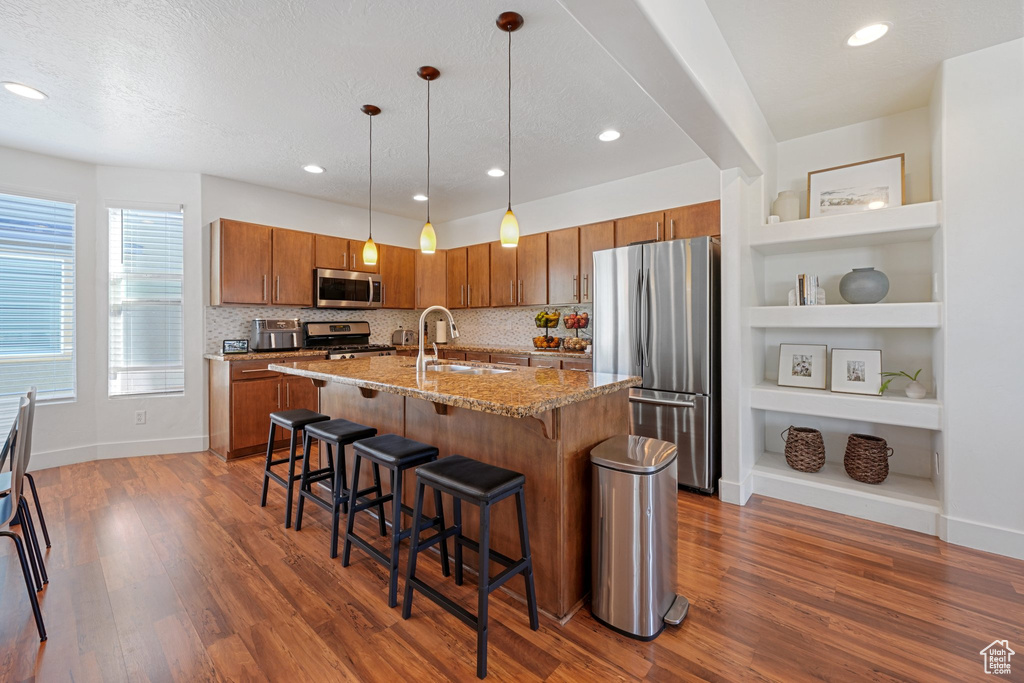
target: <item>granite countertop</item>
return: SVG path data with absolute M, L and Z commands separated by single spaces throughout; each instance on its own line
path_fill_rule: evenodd
M 289 351 L 261 351 L 238 354 L 208 353 L 204 354 L 204 358 L 209 360 L 232 361 L 261 360 L 300 357 L 319 358 L 326 358 L 326 352 L 322 350 L 312 349 L 298 349 Z
M 531 347 L 506 347 L 475 345 L 469 344 L 438 344 L 438 350 L 447 350 L 457 352 L 474 352 L 555 358 L 591 360 L 593 356 L 582 352 L 573 352 L 560 349 L 556 350 L 542 350 Z M 395 349 L 418 351 L 418 345 L 398 345 Z M 428 343 L 424 348 L 432 355 L 432 348 Z
M 533 415 L 639 385 L 642 381 L 641 377 L 598 373 L 589 373 L 517 366 L 505 373 L 490 375 L 467 375 L 429 371 L 417 375 L 414 358 L 391 356 L 341 360 L 316 360 L 271 364 L 270 369 L 285 373 L 333 383 L 345 384 L 392 393 L 442 404 L 517 418 Z M 489 367 L 480 362 L 465 364 Z M 489 366 L 509 370 L 509 366 Z

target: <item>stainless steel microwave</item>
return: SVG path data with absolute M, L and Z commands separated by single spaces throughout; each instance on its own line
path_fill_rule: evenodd
M 316 269 L 314 288 L 317 308 L 342 309 L 365 309 L 380 308 L 382 304 L 382 287 L 380 275 L 329 269 Z

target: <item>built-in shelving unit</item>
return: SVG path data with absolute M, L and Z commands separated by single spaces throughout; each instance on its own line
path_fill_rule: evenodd
M 743 306 L 744 343 L 753 360 L 751 381 L 744 389 L 754 429 L 749 488 L 753 492 L 936 535 L 943 510 L 941 476 L 943 413 L 941 386 L 943 366 L 942 202 L 935 201 L 865 212 L 748 226 L 744 234 L 749 264 Z M 920 401 L 904 397 L 899 380 L 884 396 L 835 393 L 830 391 L 780 387 L 774 375 L 780 343 L 821 343 L 833 348 L 881 348 L 884 370 L 923 368 L 933 395 Z M 868 485 L 854 480 L 845 473 L 841 444 L 849 432 L 886 432 L 900 444 L 890 461 L 890 475 L 881 485 Z M 791 424 L 820 427 L 831 445 L 824 468 L 816 473 L 798 472 L 785 463 L 779 425 Z M 890 295 L 879 304 L 861 305 L 838 303 L 838 281 L 851 267 L 878 266 L 890 275 Z M 794 307 L 782 305 L 797 273 L 817 273 L 828 293 L 829 305 Z

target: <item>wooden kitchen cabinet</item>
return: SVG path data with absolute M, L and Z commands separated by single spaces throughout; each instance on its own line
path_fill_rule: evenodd
M 720 200 L 711 201 L 679 207 L 665 211 L 665 220 L 667 227 L 666 239 L 685 239 L 706 236 L 718 236 L 720 232 Z
M 248 449 L 266 445 L 270 424 L 269 413 L 282 409 L 283 404 L 282 380 L 278 377 L 261 379 L 233 382 L 231 388 L 231 450 Z
M 297 409 L 306 409 L 314 411 L 318 411 L 318 390 L 311 379 L 303 377 L 286 376 L 282 378 L 284 397 L 284 409 L 288 410 Z
M 313 306 L 313 275 L 314 245 L 313 234 L 278 228 L 272 230 L 272 265 L 271 302 L 276 305 Z
M 525 306 L 543 305 L 548 303 L 548 233 L 537 233 L 521 236 L 516 250 L 518 282 L 518 304 Z
M 517 280 L 517 256 L 518 248 L 502 247 L 499 241 L 489 242 L 490 260 L 490 303 L 491 307 L 512 306 L 516 305 L 518 301 Z
M 380 257 L 380 249 L 378 244 L 378 261 L 373 265 L 368 265 L 363 260 L 363 250 L 366 240 L 349 240 L 348 248 L 349 252 L 348 261 L 350 270 L 363 273 L 379 273 L 381 260 Z
M 314 267 L 320 269 L 348 270 L 349 261 L 349 239 L 317 234 L 314 238 Z
M 467 258 L 467 298 L 468 306 L 472 308 L 485 308 L 490 306 L 491 273 L 490 268 L 490 246 L 486 243 L 473 245 L 466 248 Z
M 466 361 L 467 359 L 467 354 L 465 352 L 461 352 L 450 350 L 439 350 L 439 356 L 443 359 L 447 360 Z
M 529 365 L 530 357 L 510 354 L 490 354 L 490 362 L 496 364 L 508 365 L 527 366 Z
M 468 361 L 483 362 L 490 362 L 490 354 L 483 352 L 468 352 L 468 350 L 465 354 L 466 358 L 464 359 Z
M 414 250 L 414 258 L 416 309 L 424 309 L 435 305 L 446 306 L 446 251 L 438 250 L 431 254 L 425 254 L 418 250 Z
M 413 309 L 415 305 L 415 266 L 414 249 L 380 244 L 378 248 L 378 252 L 382 287 L 382 307 L 394 309 Z
M 615 220 L 615 246 L 619 247 L 642 241 L 659 240 L 663 239 L 665 212 L 659 211 Z
M 579 227 L 579 241 L 580 303 L 593 303 L 594 273 L 593 256 L 594 252 L 615 247 L 615 221 L 608 221 Z
M 584 371 L 588 372 L 592 371 L 592 367 L 593 363 L 592 359 L 562 359 L 562 370 L 580 371 Z
M 532 367 L 540 368 L 561 369 L 561 360 L 557 358 L 545 358 L 533 356 L 529 358 L 529 366 Z
M 468 307 L 467 291 L 468 277 L 467 248 L 447 249 L 447 307 L 451 309 L 464 308 Z
M 580 228 L 568 228 L 548 233 L 548 283 L 549 287 L 548 304 L 573 304 L 579 302 L 580 268 Z
M 226 219 L 218 219 L 211 224 L 211 305 L 230 304 L 268 304 L 271 279 L 272 227 Z

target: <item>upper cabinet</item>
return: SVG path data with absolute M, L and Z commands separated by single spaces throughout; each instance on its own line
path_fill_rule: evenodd
M 271 302 L 276 305 L 313 306 L 313 264 L 314 236 L 310 233 L 274 228 L 272 232 L 272 287 Z
M 548 232 L 548 304 L 573 304 L 580 302 L 580 266 L 581 260 L 579 227 Z
M 464 308 L 468 307 L 467 290 L 468 283 L 467 262 L 467 247 L 447 250 L 447 307 L 451 309 Z
M 414 250 L 415 290 L 415 308 L 421 309 L 436 305 L 444 306 L 446 302 L 446 274 L 447 270 L 446 255 L 445 250 L 438 250 L 431 254 L 424 254 L 418 250 Z
M 466 248 L 467 258 L 467 299 L 469 307 L 478 308 L 490 306 L 491 275 L 490 260 L 490 244 L 484 243 L 470 246 Z
M 542 305 L 548 303 L 548 233 L 536 233 L 521 236 L 517 248 L 518 298 L 518 305 Z
M 415 262 L 413 249 L 381 244 L 378 248 L 378 252 L 382 287 L 382 307 L 396 309 L 413 309 L 415 305 L 415 278 L 414 274 Z
M 518 248 L 504 247 L 497 241 L 489 242 L 490 294 L 490 303 L 491 307 L 513 306 L 518 303 L 517 255 Z
M 635 242 L 658 240 L 663 239 L 665 213 L 661 211 L 649 213 L 614 220 L 615 228 L 615 247 L 626 246 Z
M 211 304 L 266 304 L 270 302 L 271 268 L 271 227 L 226 219 L 221 219 L 211 223 Z
M 363 248 L 365 244 L 365 240 L 349 240 L 349 252 L 348 261 L 349 265 L 348 269 L 356 272 L 367 273 L 373 273 L 375 274 L 380 272 L 380 268 L 379 247 L 378 250 L 378 261 L 373 265 L 366 264 L 363 260 Z
M 607 221 L 583 226 L 579 228 L 579 241 L 580 303 L 593 303 L 593 279 L 594 273 L 593 256 L 594 252 L 615 247 L 615 221 Z
M 322 269 L 347 270 L 349 266 L 349 239 L 317 234 L 314 238 L 314 258 L 315 268 Z
M 707 236 L 718 236 L 720 232 L 720 200 L 706 202 L 670 209 L 665 212 L 665 219 L 667 230 L 664 239 L 684 239 Z

